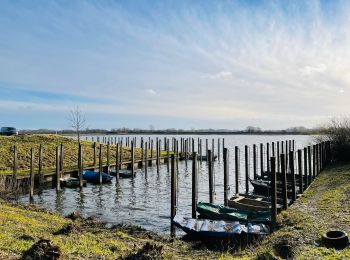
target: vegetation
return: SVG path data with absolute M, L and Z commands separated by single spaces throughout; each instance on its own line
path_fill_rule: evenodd
M 338 119 L 334 118 L 327 125 L 323 127 L 321 133 L 324 135 L 320 138 L 325 138 L 331 141 L 332 145 L 332 150 L 334 159 L 339 162 L 350 162 L 350 155 L 349 157 L 350 151 L 350 118 L 346 118 Z
M 162 237 L 134 226 L 124 226 L 120 225 L 109 228 L 94 218 L 82 219 L 79 214 L 71 214 L 69 219 L 32 206 L 25 206 L 13 205 L 0 200 L 0 259 L 17 259 L 23 256 L 32 259 L 39 259 L 39 256 L 48 258 L 44 259 L 52 259 L 53 251 L 63 259 L 166 259 L 202 259 L 207 257 L 214 258 L 224 257 L 228 255 L 208 251 L 204 249 L 200 250 L 193 249 L 191 244 L 175 239 L 167 237 Z

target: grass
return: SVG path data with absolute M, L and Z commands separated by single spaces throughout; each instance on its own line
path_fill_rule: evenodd
M 297 202 L 292 205 L 289 209 L 278 215 L 278 224 L 280 228 L 254 248 L 244 253 L 251 258 L 266 259 L 292 258 L 299 259 L 350 259 L 350 248 L 348 247 L 342 250 L 337 250 L 330 248 L 326 248 L 322 243 L 321 236 L 327 231 L 333 229 L 340 229 L 350 234 L 350 166 L 339 166 L 327 169 L 321 173 L 309 188 Z
M 38 163 L 38 154 L 40 143 L 43 147 L 43 172 L 50 172 L 54 171 L 56 163 L 56 147 L 62 144 L 64 148 L 64 155 L 63 159 L 64 165 L 64 169 L 76 169 L 78 160 L 78 142 L 74 139 L 56 135 L 25 135 L 21 136 L 12 136 L 8 137 L 4 136 L 0 136 L 0 154 L 2 155 L 0 158 L 0 174 L 12 174 L 13 170 L 13 159 L 14 144 L 17 148 L 18 158 L 18 174 L 24 175 L 29 174 L 30 162 L 30 149 L 34 147 L 34 160 L 35 170 L 37 173 Z M 94 161 L 93 142 L 87 141 L 81 141 L 83 148 L 83 162 L 84 166 L 92 166 Z M 131 148 L 127 147 L 123 147 L 122 152 L 123 161 L 131 161 Z M 110 163 L 115 163 L 116 147 L 115 145 L 110 145 Z M 103 163 L 107 164 L 107 145 L 102 143 L 103 159 Z M 141 159 L 141 148 L 135 148 L 135 160 Z M 99 144 L 97 144 L 96 155 L 96 160 L 98 165 Z M 167 151 L 162 151 L 161 156 L 165 156 Z M 156 152 L 152 151 L 155 157 Z M 150 156 L 150 152 L 148 152 L 148 156 Z
M 125 227 L 121 226 L 111 229 L 107 228 L 102 224 L 93 220 L 78 219 L 74 221 L 32 206 L 20 206 L 1 201 L 0 204 L 0 259 L 18 259 L 27 251 L 32 247 L 32 245 L 41 239 L 45 239 L 49 240 L 60 249 L 62 259 L 116 259 L 138 254 L 142 254 L 149 255 L 153 258 L 176 259 L 191 259 L 218 258 L 227 259 L 228 255 L 207 251 L 209 250 L 194 250 L 189 243 L 167 237 L 162 237 L 147 231 L 142 230 L 136 227 Z M 68 226 L 73 226 L 72 231 L 61 234 L 59 233 Z M 150 245 L 156 249 L 152 251 L 145 250 L 145 244 Z

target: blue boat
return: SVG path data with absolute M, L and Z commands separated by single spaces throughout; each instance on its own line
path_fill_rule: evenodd
M 89 171 L 84 171 L 83 174 L 83 178 L 88 182 L 95 183 L 99 183 L 100 181 L 100 179 L 99 172 Z M 109 175 L 108 174 L 103 172 L 102 175 L 102 182 L 104 183 L 111 182 L 113 177 Z

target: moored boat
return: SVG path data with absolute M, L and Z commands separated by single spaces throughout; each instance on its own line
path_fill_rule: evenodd
M 267 211 L 271 210 L 271 202 L 261 200 L 263 199 L 261 198 L 251 198 L 244 196 L 239 195 L 235 195 L 228 200 L 228 206 L 231 207 L 239 209 L 247 209 L 255 211 Z M 282 208 L 281 207 L 278 203 L 277 208 L 278 209 Z
M 119 177 L 122 178 L 132 178 L 132 174 L 131 171 L 127 170 L 120 170 L 119 173 Z M 116 172 L 114 171 L 109 173 L 111 174 L 109 175 L 113 176 L 116 176 Z
M 266 223 L 270 221 L 271 217 L 270 211 L 255 211 L 247 209 L 240 209 L 228 207 L 211 203 L 199 202 L 197 205 L 197 212 L 205 218 L 217 220 L 225 220 L 236 221 L 247 222 L 262 223 Z
M 100 179 L 99 172 L 89 171 L 84 171 L 83 174 L 83 178 L 88 182 L 95 183 L 99 183 L 100 181 Z M 103 172 L 102 175 L 102 183 L 106 183 L 111 182 L 113 177 L 109 175 L 108 174 Z
M 64 178 L 60 178 L 60 183 L 62 187 L 73 188 L 80 187 L 80 180 L 77 178 L 70 177 L 66 177 Z M 86 186 L 87 181 L 85 180 L 83 180 L 83 186 Z
M 230 221 L 216 220 L 184 218 L 182 216 L 176 215 L 172 221 L 175 225 L 180 228 L 189 235 L 197 237 L 202 239 L 215 238 L 219 238 L 223 239 L 235 237 L 238 237 L 242 235 L 250 235 L 263 236 L 270 234 L 269 229 L 266 225 L 262 224 L 251 224 L 253 223 L 242 224 L 237 221 L 234 222 Z

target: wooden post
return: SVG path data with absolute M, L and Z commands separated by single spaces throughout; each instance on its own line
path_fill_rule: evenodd
M 309 180 L 309 174 L 311 174 L 311 168 L 308 169 L 308 151 L 306 147 L 304 149 L 304 167 L 305 183 L 305 188 L 306 190 L 309 185 L 310 181 Z
M 176 202 L 177 184 L 177 176 L 176 161 L 175 154 L 172 154 L 171 159 L 171 236 L 174 237 L 175 235 L 176 230 L 175 229 L 175 225 L 173 224 L 173 220 L 176 214 L 176 209 L 177 207 Z
M 218 138 L 217 141 L 217 148 L 218 158 L 218 162 L 221 158 L 220 149 L 220 138 Z
M 277 141 L 277 153 L 275 157 L 275 161 L 277 161 L 276 168 L 275 166 L 276 172 L 279 172 L 280 166 L 280 143 L 281 142 Z
M 119 169 L 122 169 L 122 165 L 123 155 L 123 140 L 121 140 L 120 147 L 119 158 L 120 156 L 119 161 L 119 166 L 120 164 Z
M 167 140 L 167 169 L 168 173 L 170 169 L 170 151 L 169 140 Z
M 156 149 L 157 149 L 156 154 L 156 161 L 157 173 L 161 172 L 160 171 L 160 155 L 159 150 L 160 144 L 158 139 L 157 138 Z
M 109 175 L 110 171 L 110 143 L 108 140 L 107 145 L 107 172 Z
M 145 158 L 145 163 L 144 168 L 145 174 L 147 177 L 148 169 L 148 148 L 147 143 L 146 141 L 145 150 L 145 156 L 144 160 Z
M 317 164 L 316 169 L 316 173 L 313 177 L 313 179 L 315 179 L 316 175 L 317 177 L 320 171 L 320 167 L 319 152 L 319 144 L 316 144 L 316 153 L 315 151 L 316 155 L 316 166 Z
M 56 146 L 56 191 L 60 191 L 60 173 L 59 169 L 60 167 L 59 158 L 60 160 L 59 153 L 59 146 Z
M 208 145 L 208 139 L 206 139 L 206 153 L 207 161 L 209 161 L 208 158 L 208 148 L 209 150 Z
M 257 177 L 257 155 L 256 144 L 253 144 L 253 171 L 254 179 L 258 178 Z
M 239 154 L 239 150 L 238 146 L 235 146 L 235 186 L 236 194 L 239 194 L 239 177 L 240 165 L 239 156 L 240 158 Z
M 260 143 L 260 166 L 261 176 L 263 176 L 264 172 L 264 158 L 263 149 L 263 145 L 264 144 Z
M 267 172 L 270 173 L 270 145 L 268 142 L 266 145 L 266 158 Z
M 34 150 L 35 149 L 31 148 L 30 153 L 30 200 L 32 200 L 34 195 L 34 181 L 35 177 L 34 172 Z
M 83 187 L 83 152 L 81 143 L 79 143 L 78 150 L 78 168 L 79 184 L 81 190 Z
M 14 190 L 16 188 L 17 178 L 18 164 L 18 160 L 17 147 L 15 144 L 13 147 L 14 151 L 13 149 L 13 167 L 12 184 L 12 189 Z
M 141 145 L 141 159 L 140 157 L 141 161 L 140 166 L 141 168 L 143 166 L 144 156 L 144 144 L 143 137 L 141 137 L 141 141 L 139 142 L 141 142 L 140 147 Z
M 292 200 L 295 201 L 296 201 L 296 183 L 295 176 L 294 159 L 294 151 L 290 151 L 289 154 L 289 166 L 291 177 L 292 193 Z
M 202 164 L 202 139 L 200 139 L 200 152 L 199 150 L 200 161 Z
M 302 163 L 302 152 L 299 148 L 298 153 L 298 163 L 299 179 L 299 193 L 302 194 L 304 189 L 303 184 L 303 180 L 304 176 L 303 178 Z
M 215 152 L 215 146 L 214 139 L 212 139 L 212 159 L 214 162 Z
M 245 145 L 245 177 L 246 193 L 250 192 L 249 191 L 249 152 L 248 147 L 249 146 Z
M 229 150 L 226 148 L 224 148 L 223 153 L 224 172 L 224 205 L 227 206 L 228 204 L 228 199 L 230 187 L 229 186 Z
M 193 153 L 192 162 L 192 218 L 196 219 L 197 218 L 196 213 L 196 209 L 198 198 L 198 181 L 197 163 L 198 165 L 197 157 L 197 153 L 195 152 Z
M 271 160 L 271 231 L 275 231 L 274 230 L 276 226 L 277 214 L 277 194 L 276 175 L 276 161 L 275 157 L 272 157 Z
M 93 147 L 93 166 L 96 166 L 96 155 L 97 157 L 96 148 L 96 142 L 94 142 Z
M 275 151 L 275 144 L 273 141 L 271 146 L 272 148 L 272 157 L 275 157 L 276 156 Z
M 41 187 L 43 183 L 42 165 L 43 149 L 43 147 L 41 143 L 39 147 L 38 162 L 38 170 L 39 186 Z
M 134 163 L 134 143 L 132 139 L 131 144 L 131 174 L 134 179 L 135 174 Z
M 103 180 L 102 176 L 103 170 L 102 154 L 103 150 L 102 152 L 103 147 L 102 144 L 100 144 L 99 149 L 99 183 L 102 184 Z
M 312 175 L 311 174 L 311 170 L 310 173 L 310 177 L 311 179 L 313 175 L 314 179 L 316 175 L 317 164 L 316 155 L 316 147 L 317 146 L 313 145 L 313 168 Z M 310 152 L 310 156 L 311 158 L 311 154 Z M 311 150 L 311 147 L 310 148 Z
M 60 146 L 60 172 L 62 173 L 64 169 L 63 170 L 64 164 L 64 147 L 62 143 Z
M 283 205 L 283 209 L 285 209 L 285 211 L 288 207 L 288 203 L 287 188 L 286 171 L 286 166 L 285 162 L 286 156 L 283 154 L 280 155 L 281 165 L 282 183 L 282 191 Z
M 116 169 L 115 167 L 116 173 L 116 179 L 118 182 L 119 178 L 119 174 L 120 166 L 119 163 L 120 165 L 119 157 L 120 159 L 119 154 L 120 150 L 119 145 L 119 143 L 116 143 Z
M 214 203 L 214 182 L 213 173 L 212 152 L 211 150 L 208 150 L 208 159 L 207 157 L 208 162 L 209 178 L 209 201 L 210 203 Z

